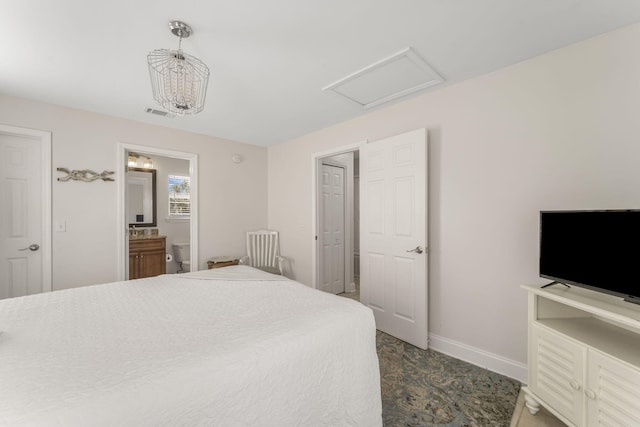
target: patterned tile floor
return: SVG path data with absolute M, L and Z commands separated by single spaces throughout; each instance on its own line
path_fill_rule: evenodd
M 424 351 L 393 337 L 378 331 L 377 336 L 377 347 L 380 364 L 384 427 L 418 427 L 425 426 L 456 427 L 460 426 L 481 427 L 517 426 L 512 420 L 521 385 L 518 381 L 431 350 Z M 359 292 L 340 294 L 340 296 L 359 300 Z
M 378 331 L 377 338 L 378 355 L 380 362 L 383 414 L 384 425 L 388 427 L 395 426 L 417 427 L 422 426 L 510 426 L 520 388 L 520 382 L 507 377 L 431 350 L 425 351 Z

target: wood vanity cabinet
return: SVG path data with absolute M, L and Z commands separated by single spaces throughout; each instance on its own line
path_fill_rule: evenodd
M 166 251 L 166 237 L 159 237 L 155 238 L 129 239 L 129 279 L 135 279 L 160 275 L 166 273 L 166 261 L 165 257 Z

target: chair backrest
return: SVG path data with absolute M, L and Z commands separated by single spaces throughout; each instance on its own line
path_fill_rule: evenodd
M 249 258 L 249 265 L 253 267 L 278 267 L 279 245 L 277 231 L 263 230 L 247 232 L 247 255 Z

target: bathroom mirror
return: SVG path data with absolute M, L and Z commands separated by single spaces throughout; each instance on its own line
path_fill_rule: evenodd
M 134 226 L 141 227 L 154 227 L 157 225 L 156 216 L 156 170 L 143 168 L 129 167 L 127 174 L 127 220 L 130 227 Z

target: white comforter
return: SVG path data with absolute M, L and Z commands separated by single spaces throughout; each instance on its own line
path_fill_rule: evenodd
M 293 281 L 242 266 L 178 275 L 173 275 L 66 290 L 0 301 L 0 426 L 361 426 L 382 426 L 379 372 L 375 346 L 375 327 L 371 311 L 359 303 L 319 292 Z

